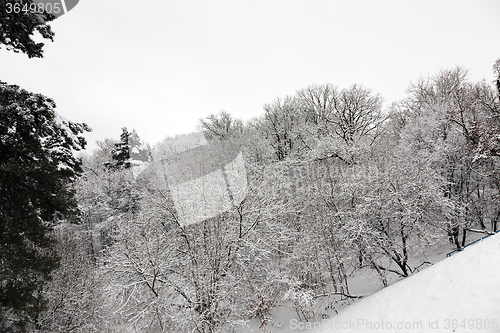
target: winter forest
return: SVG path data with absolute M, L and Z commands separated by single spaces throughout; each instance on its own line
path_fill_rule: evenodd
M 269 332 L 280 325 L 272 315 L 285 306 L 302 322 L 333 316 L 338 308 L 367 295 L 351 286 L 353 279 L 380 289 L 434 264 L 428 257 L 445 244 L 460 250 L 471 238 L 497 232 L 500 222 L 500 58 L 492 67 L 492 76 L 479 82 L 469 81 L 466 68 L 452 67 L 409 83 L 406 98 L 390 103 L 361 83 L 348 87 L 336 87 L 335 82 L 299 87 L 294 95 L 278 97 L 264 106 L 260 117 L 245 122 L 224 111 L 200 119 L 197 133 L 168 137 L 152 146 L 144 143 L 134 129 L 124 127 L 121 133 L 111 133 L 92 153 L 80 154 L 86 143 L 83 135 L 93 126 L 59 118 L 52 99 L 0 81 L 0 331 L 6 332 L 242 332 L 250 320 L 258 322 L 258 331 Z M 18 45 L 3 37 L 0 43 L 36 58 L 42 55 L 35 45 Z
M 15 317 L 28 327 L 44 332 L 236 332 L 248 319 L 259 318 L 263 332 L 273 326 L 272 310 L 286 303 L 295 310 L 298 318 L 306 321 L 322 315 L 315 310 L 315 303 L 326 298 L 331 306 L 360 297 L 350 292 L 349 277 L 371 269 L 383 287 L 392 279 L 406 277 L 431 264 L 424 256 L 443 243 L 452 243 L 457 248 L 464 246 L 471 233 L 490 233 L 497 230 L 500 217 L 499 194 L 500 109 L 498 88 L 486 81 L 474 83 L 467 80 L 466 70 L 455 67 L 409 85 L 407 98 L 384 109 L 382 98 L 361 85 L 340 89 L 332 84 L 312 85 L 265 105 L 262 116 L 246 124 L 224 111 L 200 120 L 200 133 L 169 138 L 153 146 L 144 145 L 135 131 L 124 128 L 120 138 L 99 142 L 99 149 L 81 159 L 81 172 L 66 184 L 76 200 L 76 213 L 70 218 L 58 211 L 49 216 L 51 248 L 37 246 L 36 251 L 57 256 L 59 262 L 45 282 L 31 276 L 37 283 L 22 307 L 2 305 L 4 326 Z M 228 210 L 194 224 L 184 223 L 176 210 L 171 191 L 160 180 L 166 175 L 150 167 L 201 143 L 208 145 L 234 144 L 242 152 L 247 180 L 241 200 L 234 200 Z M 56 117 L 48 99 L 28 93 L 19 88 L 2 84 L 2 115 L 8 112 L 16 115 L 17 123 L 8 125 L 2 116 L 2 152 L 8 156 L 7 163 L 2 162 L 2 173 L 8 177 L 10 159 L 37 158 L 18 149 L 20 156 L 9 155 L 15 138 L 8 129 L 26 123 L 40 111 L 28 102 L 37 98 L 47 116 Z M 207 160 L 227 160 L 228 150 L 214 150 L 206 154 L 191 154 L 186 169 L 172 169 L 188 179 L 196 165 Z M 51 134 L 63 128 L 48 123 L 31 138 L 38 140 L 41 151 L 61 156 L 53 147 L 63 144 L 50 142 Z M 11 101 L 12 94 L 23 100 L 23 108 Z M 77 134 L 79 126 L 66 124 Z

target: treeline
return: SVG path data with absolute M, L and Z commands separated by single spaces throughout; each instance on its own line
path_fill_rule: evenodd
M 111 332 L 132 330 L 146 332 L 236 332 L 248 318 L 260 318 L 263 330 L 273 325 L 271 312 L 282 303 L 292 306 L 302 321 L 325 315 L 314 306 L 318 300 L 328 300 L 332 307 L 347 299 L 359 297 L 350 293 L 348 278 L 363 270 L 373 270 L 379 276 L 381 285 L 387 285 L 392 277 L 406 277 L 429 264 L 424 255 L 449 242 L 460 249 L 472 232 L 490 233 L 497 230 L 500 217 L 500 136 L 500 112 L 499 91 L 486 82 L 470 83 L 463 68 L 454 68 L 411 84 L 406 98 L 382 111 L 382 98 L 359 84 L 342 90 L 330 84 L 314 85 L 266 105 L 262 116 L 246 123 L 224 112 L 200 120 L 201 134 L 167 139 L 152 147 L 145 146 L 135 133 L 124 130 L 120 140 L 100 142 L 98 150 L 83 160 L 83 175 L 74 185 L 83 219 L 80 225 L 60 225 L 54 232 L 62 262 L 43 292 L 47 303 L 38 320 L 40 331 Z M 180 221 L 172 195 L 151 166 L 180 152 L 206 143 L 231 142 L 240 146 L 244 156 L 247 181 L 244 200 L 227 211 L 200 223 L 185 225 Z

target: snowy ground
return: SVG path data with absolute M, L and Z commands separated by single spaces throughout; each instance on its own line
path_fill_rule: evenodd
M 383 289 L 376 277 L 370 278 L 363 274 L 358 277 L 363 277 L 364 285 L 354 279 L 351 284 L 357 288 L 364 289 L 365 293 L 376 292 L 372 295 L 348 305 L 339 304 L 339 315 L 330 310 L 328 314 L 336 315 L 328 319 L 318 318 L 311 322 L 300 322 L 292 309 L 283 306 L 273 313 L 273 321 L 282 325 L 268 326 L 268 332 L 279 333 L 302 332 L 332 333 L 343 332 L 382 332 L 405 333 L 428 332 L 500 332 L 500 234 L 485 239 L 448 258 L 443 260 L 448 249 L 444 249 L 433 256 L 433 261 L 438 263 L 412 276 Z M 240 332 L 262 332 L 257 321 L 253 320 Z M 367 286 L 366 281 L 374 281 Z
M 346 309 L 329 321 L 325 321 L 317 331 L 326 333 L 337 332 L 474 332 L 500 332 L 500 234 L 488 238 L 406 279 L 392 285 Z

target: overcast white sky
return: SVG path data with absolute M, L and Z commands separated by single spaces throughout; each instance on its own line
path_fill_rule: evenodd
M 56 35 L 54 43 L 47 42 L 43 59 L 29 59 L 24 55 L 0 50 L 0 80 L 46 95 L 56 100 L 58 113 L 69 120 L 88 123 L 94 131 L 87 135 L 90 148 L 95 148 L 95 140 L 120 137 L 121 127 L 135 128 L 143 140 L 154 144 L 164 137 L 194 131 L 200 118 L 225 110 L 237 117 L 246 120 L 262 114 L 263 105 L 311 84 L 331 83 L 343 88 L 359 82 L 385 98 L 385 106 L 403 97 L 410 81 L 459 65 L 469 69 L 471 80 L 493 80 L 492 64 L 500 57 L 500 0 L 420 0 L 416 1 L 392 0 L 341 1 L 333 0 L 251 0 L 213 1 L 157 0 L 81 0 L 71 12 L 50 23 Z

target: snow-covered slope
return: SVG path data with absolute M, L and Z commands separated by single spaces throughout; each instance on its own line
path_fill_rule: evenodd
M 336 316 L 315 325 L 310 331 L 326 333 L 351 332 L 390 332 L 394 333 L 439 332 L 500 332 L 500 235 L 494 235 L 416 274 L 382 290 L 344 309 Z

